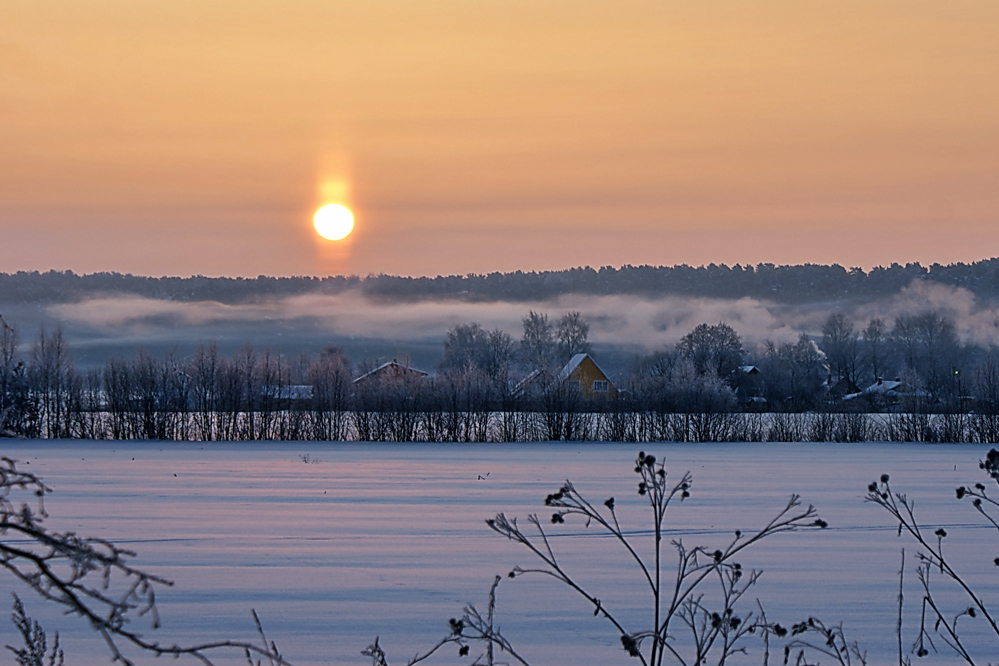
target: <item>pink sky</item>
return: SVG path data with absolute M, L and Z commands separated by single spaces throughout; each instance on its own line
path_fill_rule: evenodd
M 552 269 L 581 265 L 832 262 L 869 267 L 894 261 L 955 262 L 999 256 L 999 3 L 989 0 L 804 3 L 788 0 L 669 2 L 586 0 L 539 2 L 395 1 L 165 2 L 11 0 L 0 23 L 0 271 L 63 269 L 185 275 L 373 273 L 426 274 Z M 344 202 L 356 213 L 355 233 L 339 245 L 320 240 L 310 225 L 317 206 Z

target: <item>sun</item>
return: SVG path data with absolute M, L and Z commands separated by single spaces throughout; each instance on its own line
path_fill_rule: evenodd
M 337 204 L 331 204 L 321 207 L 314 216 L 314 226 L 318 234 L 327 240 L 336 241 L 344 239 L 352 232 L 354 225 L 354 217 L 350 210 L 344 206 Z

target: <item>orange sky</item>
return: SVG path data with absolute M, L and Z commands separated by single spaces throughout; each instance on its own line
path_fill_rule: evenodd
M 989 0 L 920 1 L 678 0 L 306 0 L 262 1 L 6 0 L 0 10 L 0 271 L 63 269 L 185 275 L 372 273 L 426 274 L 548 269 L 580 265 L 833 262 L 867 267 L 898 261 L 970 261 L 999 255 L 999 2 Z M 320 241 L 311 227 L 311 212 L 333 198 L 354 208 L 357 230 L 340 246 Z

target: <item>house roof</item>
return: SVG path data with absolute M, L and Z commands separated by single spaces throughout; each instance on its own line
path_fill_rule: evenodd
M 559 383 L 567 380 L 571 375 L 580 365 L 585 359 L 589 358 L 592 363 L 596 366 L 599 372 L 607 378 L 607 375 L 589 354 L 581 353 L 573 356 L 565 366 L 563 367 L 558 376 Z
M 521 396 L 526 391 L 527 387 L 539 377 L 540 377 L 543 371 L 535 369 L 516 384 L 513 389 L 513 394 L 516 396 Z
M 898 380 L 880 380 L 863 390 L 863 394 L 882 394 L 887 393 L 890 391 L 895 391 L 904 384 Z
M 378 375 L 391 368 L 400 373 L 414 373 L 426 377 L 428 373 L 399 363 L 395 358 L 391 361 L 387 362 L 360 376 L 353 380 L 353 384 Z

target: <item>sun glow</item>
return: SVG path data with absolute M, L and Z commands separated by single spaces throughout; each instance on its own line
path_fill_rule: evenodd
M 321 207 L 314 216 L 314 226 L 318 234 L 327 240 L 336 241 L 346 238 L 352 231 L 354 227 L 354 217 L 350 210 L 344 206 L 337 204 L 331 204 Z

